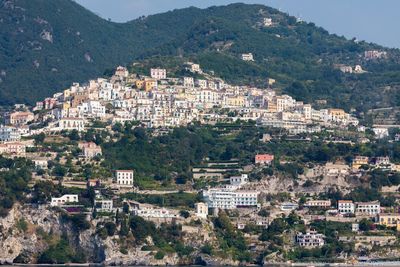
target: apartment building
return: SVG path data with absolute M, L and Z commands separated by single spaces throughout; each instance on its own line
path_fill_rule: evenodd
M 113 212 L 113 201 L 111 200 L 100 199 L 96 199 L 94 202 L 94 206 L 97 211 L 100 212 Z
M 309 248 L 313 248 L 320 247 L 324 246 L 325 242 L 325 239 L 324 241 L 325 236 L 316 232 L 317 231 L 309 231 L 311 232 L 303 233 L 298 233 L 296 236 L 296 242 L 300 247 Z
M 352 168 L 356 170 L 357 170 L 363 165 L 368 165 L 369 163 L 369 157 L 361 156 L 357 156 L 353 159 L 352 164 Z
M 91 101 L 84 102 L 77 107 L 80 115 L 84 117 L 99 118 L 103 118 L 106 114 L 105 112 L 106 110 L 105 106 L 101 105 L 102 104 L 98 101 L 97 101 L 89 100 Z
M 257 154 L 255 157 L 255 164 L 266 165 L 270 165 L 274 159 L 274 155 L 266 154 Z
M 154 68 L 153 68 L 150 70 L 151 78 L 159 80 L 166 79 L 167 77 L 167 73 L 166 69 Z
M 102 155 L 102 151 L 101 147 L 97 145 L 93 142 L 82 142 L 78 144 L 78 147 L 82 150 L 83 154 L 83 156 L 87 159 L 91 159 L 95 157 L 95 156 L 99 156 Z
M 0 145 L 0 154 L 17 155 L 21 156 L 25 155 L 26 151 L 26 145 L 22 143 L 18 142 L 9 142 L 1 144 Z
M 67 205 L 65 204 L 73 203 L 77 203 L 79 202 L 79 198 L 78 195 L 74 194 L 67 194 L 57 198 L 53 197 L 52 196 L 50 205 L 53 207 L 61 207 Z
M 134 180 L 134 171 L 132 170 L 117 170 L 116 172 L 115 170 L 116 181 L 118 185 L 123 186 L 133 186 Z
M 22 112 L 18 111 L 16 112 L 11 113 L 7 116 L 6 117 L 6 123 L 12 125 L 24 125 L 34 120 L 34 114 L 30 112 Z
M 308 200 L 305 204 L 304 206 L 309 207 L 328 208 L 332 207 L 331 206 L 331 201 L 329 200 Z
M 400 228 L 400 214 L 398 213 L 394 214 L 386 213 L 382 213 L 378 215 L 378 221 L 379 225 L 382 225 L 388 227 L 396 227 Z
M 245 53 L 241 55 L 241 59 L 244 61 L 254 61 L 254 57 L 252 53 Z
M 380 207 L 380 203 L 379 201 L 376 201 L 372 202 L 356 202 L 356 214 L 369 215 L 374 216 L 379 214 L 381 209 Z
M 184 77 L 183 80 L 183 85 L 184 87 L 188 87 L 190 88 L 194 87 L 195 83 L 194 85 L 194 78 L 192 77 Z
M 21 134 L 19 130 L 15 127 L 9 126 L 0 126 L 0 141 L 7 142 L 12 142 L 19 141 L 21 138 Z
M 206 202 L 210 208 L 233 209 L 244 207 L 254 207 L 258 206 L 258 198 L 259 192 L 255 191 L 244 191 L 227 188 L 214 188 L 203 191 L 203 196 Z
M 206 219 L 208 215 L 208 205 L 206 203 L 200 202 L 198 203 L 196 203 L 195 206 L 196 216 L 200 218 Z
M 247 174 L 243 174 L 240 176 L 234 176 L 230 177 L 230 183 L 231 185 L 239 187 L 244 185 L 249 182 L 249 179 Z
M 354 214 L 355 212 L 355 204 L 350 200 L 339 200 L 338 203 L 338 212 L 341 214 Z
M 85 120 L 82 118 L 76 118 L 70 117 L 72 118 L 63 118 L 59 120 L 58 125 L 58 130 L 71 130 L 84 131 L 85 129 Z M 57 130 L 56 129 L 52 129 L 55 130 Z

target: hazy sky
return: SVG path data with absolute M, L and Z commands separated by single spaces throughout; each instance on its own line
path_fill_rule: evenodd
M 282 10 L 292 15 L 301 17 L 307 21 L 314 22 L 318 25 L 323 27 L 331 32 L 351 38 L 355 37 L 360 40 L 364 40 L 374 42 L 391 47 L 396 47 L 400 48 L 400 0 L 244 0 L 240 1 L 224 0 L 111 0 L 74 0 L 103 17 L 112 19 L 113 21 L 122 22 L 134 19 L 142 15 L 154 14 L 178 8 L 191 6 L 204 7 L 215 5 L 223 5 L 236 2 L 253 3 L 265 4 Z

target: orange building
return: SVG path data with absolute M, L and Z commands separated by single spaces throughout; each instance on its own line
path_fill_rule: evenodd
M 274 155 L 266 154 L 259 154 L 255 156 L 255 163 L 258 164 L 271 164 L 274 159 Z

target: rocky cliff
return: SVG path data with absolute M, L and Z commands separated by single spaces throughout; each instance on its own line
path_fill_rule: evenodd
M 102 239 L 96 232 L 96 225 L 99 220 L 92 220 L 90 229 L 81 232 L 77 231 L 71 223 L 64 220 L 60 212 L 52 209 L 27 206 L 15 205 L 6 218 L 0 218 L 0 264 L 24 263 L 29 264 L 37 263 L 39 256 L 51 246 L 57 243 L 61 237 L 66 237 L 73 250 L 81 252 L 85 255 L 88 262 L 95 263 L 102 263 L 106 265 L 166 265 L 193 264 L 197 261 L 211 265 L 237 265 L 238 263 L 228 259 L 211 258 L 203 255 L 196 251 L 189 257 L 184 258 L 180 257 L 175 253 L 173 254 L 165 255 L 163 259 L 157 261 L 154 251 L 143 251 L 142 247 L 122 240 L 116 235 Z M 213 242 L 213 238 L 209 236 L 207 227 L 199 231 L 195 230 L 201 228 L 191 227 L 187 227 L 190 231 L 186 230 L 186 239 L 187 243 L 195 247 L 200 248 L 205 240 Z M 148 244 L 153 243 L 149 237 Z

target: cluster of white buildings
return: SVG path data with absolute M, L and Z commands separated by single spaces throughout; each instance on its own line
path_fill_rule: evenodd
M 380 201 L 366 202 L 354 202 L 350 200 L 339 200 L 338 203 L 338 212 L 341 214 L 355 214 L 366 215 L 375 216 L 381 213 Z
M 388 55 L 386 51 L 373 50 L 369 50 L 364 52 L 364 57 L 365 59 L 370 60 L 386 58 Z
M 199 65 L 188 62 L 185 66 L 190 72 L 204 74 L 205 78 L 196 79 L 192 77 L 172 78 L 168 77 L 167 70 L 155 68 L 150 70 L 150 76 L 141 76 L 130 74 L 126 68 L 118 67 L 113 78 L 92 80 L 87 85 L 74 84 L 68 89 L 38 103 L 34 110 L 43 110 L 41 118 L 33 118 L 29 116 L 14 116 L 13 122 L 16 123 L 34 120 L 51 121 L 45 129 L 50 131 L 73 130 L 83 131 L 87 122 L 92 119 L 123 123 L 127 121 L 138 121 L 150 128 L 184 126 L 194 121 L 205 123 L 214 123 L 220 121 L 253 120 L 262 125 L 288 129 L 293 133 L 310 132 L 319 132 L 322 126 L 345 126 L 351 124 L 358 125 L 358 120 L 339 109 L 314 110 L 311 105 L 300 102 L 287 95 L 277 95 L 273 90 L 228 85 L 222 80 L 203 73 Z M 252 54 L 243 55 L 243 60 L 252 60 Z M 224 112 L 215 112 L 215 110 L 224 110 Z

